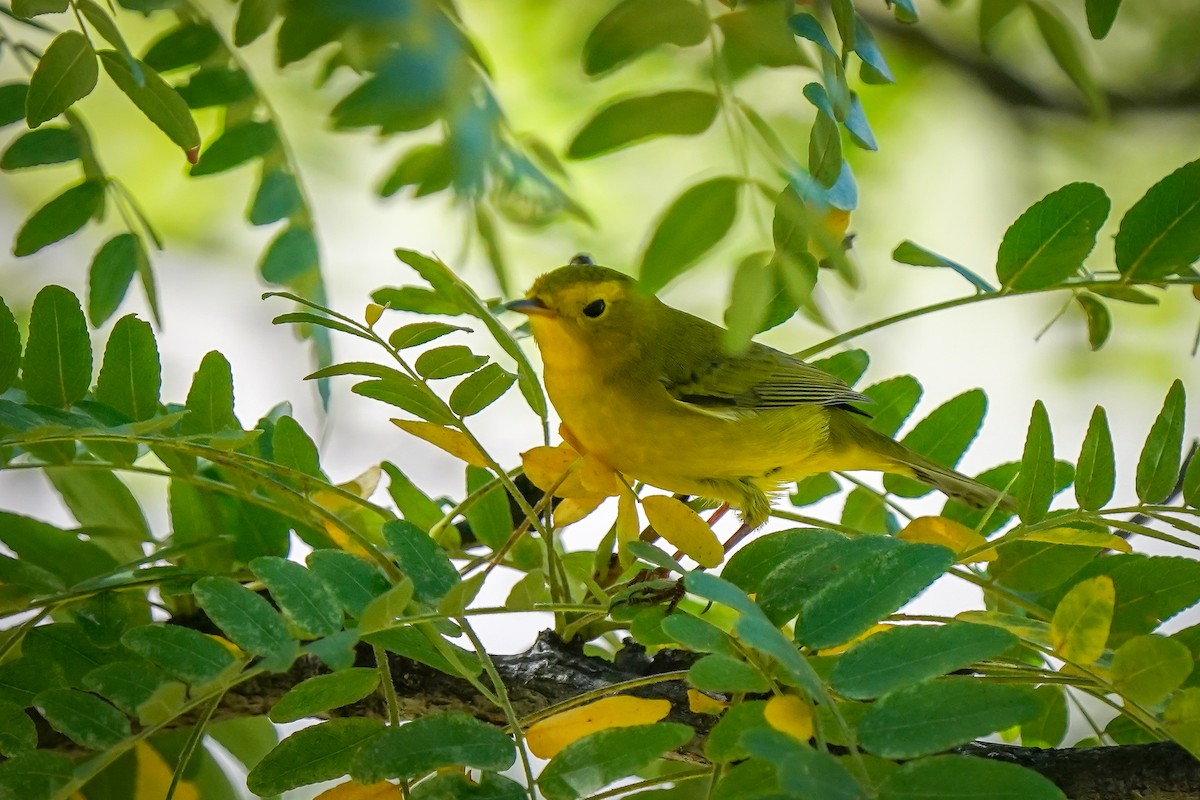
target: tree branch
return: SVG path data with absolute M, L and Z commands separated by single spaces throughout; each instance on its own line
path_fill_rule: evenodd
M 1006 761 L 1033 769 L 1057 784 L 1073 800 L 1114 800 L 1135 797 L 1144 799 L 1200 797 L 1200 762 L 1174 743 L 1070 749 L 1046 749 L 977 742 L 955 749 L 960 754 Z M 600 691 L 650 677 L 685 670 L 699 657 L 696 653 L 666 649 L 649 658 L 637 644 L 627 644 L 612 661 L 584 654 L 580 646 L 562 641 L 554 632 L 543 631 L 530 649 L 520 654 L 491 656 L 517 713 L 524 718 L 587 692 Z M 441 711 L 459 710 L 500 726 L 506 724 L 502 712 L 483 698 L 467 681 L 444 673 L 419 662 L 389 653 L 389 664 L 402 716 L 411 719 Z M 227 691 L 211 722 L 265 714 L 288 690 L 306 679 L 329 671 L 316 657 L 303 656 L 285 673 L 265 674 Z M 693 763 L 704 763 L 703 744 L 717 717 L 690 712 L 685 682 L 672 679 L 631 689 L 628 693 L 644 697 L 669 699 L 673 707 L 670 719 L 693 727 L 698 735 L 674 757 Z M 357 703 L 329 712 L 329 716 L 387 719 L 387 707 L 381 691 Z M 38 718 L 39 748 L 78 755 L 86 752 Z M 360 643 L 356 659 L 361 666 L 374 666 L 371 646 Z M 188 727 L 195 719 L 184 715 L 172 723 L 173 728 Z

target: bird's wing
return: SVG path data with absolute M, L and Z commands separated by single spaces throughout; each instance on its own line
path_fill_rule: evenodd
M 734 409 L 758 410 L 784 408 L 805 404 L 831 406 L 871 401 L 867 397 L 854 391 L 840 379 L 787 354 L 755 343 L 743 353 L 684 366 L 677 362 L 664 364 L 662 383 L 676 400 L 707 410 Z

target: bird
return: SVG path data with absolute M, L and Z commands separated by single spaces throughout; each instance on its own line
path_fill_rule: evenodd
M 640 288 L 632 277 L 578 255 L 572 261 L 537 278 L 523 299 L 507 303 L 507 308 L 525 314 L 542 359 L 544 387 L 563 424 L 563 435 L 577 450 L 619 473 L 660 489 L 728 504 L 741 513 L 743 534 L 758 528 L 769 518 L 772 497 L 793 481 L 826 471 L 878 471 L 911 477 L 973 507 L 1013 507 L 1010 497 L 923 456 L 869 426 L 869 413 L 857 407 L 872 402 L 840 379 L 783 351 L 755 342 L 737 353 L 727 349 L 725 328 L 668 305 Z

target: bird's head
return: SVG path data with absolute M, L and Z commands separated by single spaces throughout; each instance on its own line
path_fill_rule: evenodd
M 653 325 L 656 298 L 639 294 L 635 281 L 630 277 L 614 270 L 592 264 L 586 256 L 577 256 L 571 263 L 543 275 L 536 280 L 523 299 L 508 304 L 508 308 L 527 314 L 544 361 L 548 366 L 568 368 L 588 367 L 598 369 L 617 366 L 637 356 Z

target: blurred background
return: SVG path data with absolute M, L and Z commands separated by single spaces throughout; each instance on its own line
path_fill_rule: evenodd
M 860 4 L 897 79 L 894 85 L 865 85 L 852 78 L 879 142 L 878 153 L 845 148 L 858 182 L 860 203 L 849 224 L 862 285 L 855 290 L 824 271 L 815 297 L 834 330 L 799 315 L 760 337 L 777 348 L 796 352 L 843 330 L 903 311 L 971 293 L 973 287 L 951 271 L 897 265 L 889 255 L 906 238 L 993 279 L 997 247 L 1007 227 L 1027 206 L 1068 181 L 1090 181 L 1109 192 L 1114 211 L 1088 264 L 1097 271 L 1113 270 L 1112 239 L 1122 213 L 1155 182 L 1200 154 L 1200 55 L 1191 32 L 1200 29 L 1200 6 L 1186 0 L 1148 0 L 1123 5 L 1111 35 L 1099 42 L 1088 37 L 1081 1 L 1055 4 L 1073 30 L 1083 61 L 1108 109 L 1099 113 L 1063 73 L 1022 8 L 989 33 L 989 54 L 980 49 L 977 3 L 922 4 L 919 26 L 898 26 L 880 4 Z M 395 410 L 349 392 L 350 378 L 335 378 L 327 410 L 305 375 L 314 370 L 311 349 L 271 318 L 292 309 L 286 300 L 266 299 L 257 266 L 276 229 L 253 228 L 244 221 L 258 174 L 249 166 L 210 177 L 188 177 L 185 157 L 102 76 L 99 87 L 79 104 L 106 169 L 128 185 L 166 241 L 152 259 L 160 296 L 164 399 L 182 401 L 203 353 L 219 349 L 233 365 L 238 416 L 246 427 L 284 400 L 322 447 L 324 468 L 335 481 L 347 480 L 385 459 L 396 463 L 431 496 L 462 496 L 461 464 L 388 424 Z M 1171 380 L 1182 377 L 1193 399 L 1187 440 L 1200 434 L 1200 374 L 1195 357 L 1200 304 L 1185 288 L 1153 293 L 1158 305 L 1112 304 L 1114 332 L 1099 352 L 1090 349 L 1083 315 L 1063 293 L 1001 299 L 901 323 L 852 342 L 871 354 L 863 386 L 897 374 L 913 373 L 926 388 L 914 420 L 963 391 L 983 386 L 989 398 L 989 417 L 959 468 L 970 474 L 1019 457 L 1031 404 L 1041 398 L 1050 412 L 1058 455 L 1074 461 L 1093 406 L 1107 407 L 1119 464 L 1116 503 L 1134 500 L 1132 469 Z M 376 190 L 412 143 L 436 140 L 434 128 L 398 137 L 332 127 L 329 112 L 358 81 L 350 70 L 336 71 L 322 84 L 317 59 L 276 68 L 273 36 L 265 36 L 236 52 L 273 107 L 310 199 L 331 308 L 359 317 L 375 288 L 414 282 L 417 277 L 391 254 L 396 246 L 438 255 L 487 298 L 505 295 L 481 247 L 467 242 L 468 209 L 448 191 L 414 199 L 411 189 L 382 200 Z M 595 108 L 624 92 L 712 87 L 710 49 L 663 47 L 598 80 L 586 76 L 579 61 L 585 39 L 611 3 L 465 0 L 456 4 L 514 137 L 531 134 L 560 155 Z M 720 120 L 700 136 L 660 138 L 598 158 L 567 162 L 562 185 L 592 218 L 500 225 L 512 294 L 580 251 L 613 268 L 634 272 L 657 218 L 682 189 L 710 177 L 743 172 L 782 185 L 755 153 L 743 159 Z M 731 236 L 661 295 L 670 303 L 717 322 L 727 306 L 734 264 L 747 252 L 770 244 L 772 206 L 757 195 L 743 205 Z M 111 218 L 30 257 L 0 256 L 0 293 L 21 319 L 40 286 L 57 282 L 84 298 L 88 263 L 113 226 Z M 817 75 L 810 66 L 748 70 L 733 89 L 776 127 L 789 151 L 804 156 L 813 110 L 800 93 Z M 0 181 L 0 238 L 10 242 L 29 212 L 75 179 L 74 166 L 7 172 Z M 541 442 L 538 421 L 514 392 L 476 419 L 476 432 L 505 466 L 518 464 L 518 452 Z M 18 471 L 0 477 L 0 505 L 52 521 L 69 520 L 40 475 Z M 135 53 L 142 53 L 170 22 L 170 11 L 145 16 L 118 8 L 117 21 Z M 954 613 L 980 601 L 970 587 L 940 584 L 911 607 L 924 612 Z M 488 642 L 502 652 L 524 649 L 538 628 L 492 631 Z M 165 527 L 163 486 L 134 476 L 130 483 Z M 383 356 L 356 340 L 334 338 L 334 360 L 378 360 Z M 146 299 L 136 287 L 95 337 L 103 342 L 116 318 L 132 311 L 148 319 Z M 49 38 L 4 17 L 0 29 L 6 40 L 44 43 Z M 234 24 L 235 7 L 215 1 L 196 4 L 224 31 Z M 223 125 L 222 111 L 202 108 L 195 115 L 207 145 Z M 567 532 L 568 547 L 588 547 L 600 527 L 589 522 Z M 3 81 L 24 80 L 19 64 L 6 53 Z M 911 503 L 916 512 L 937 513 L 942 499 L 932 496 Z M 466 336 L 472 347 L 504 359 L 485 336 Z M 404 312 L 386 312 L 381 328 L 412 321 Z M 837 516 L 837 498 L 808 512 Z M 1163 552 L 1153 540 L 1136 548 Z

